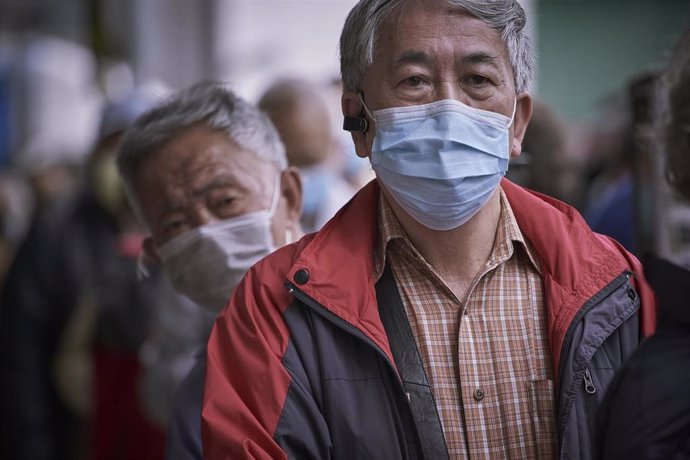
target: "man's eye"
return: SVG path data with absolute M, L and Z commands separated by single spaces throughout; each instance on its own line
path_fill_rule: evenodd
M 233 216 L 235 208 L 235 200 L 231 197 L 226 197 L 215 200 L 212 205 L 212 211 L 218 218 L 223 219 L 228 218 Z
M 471 85 L 476 86 L 483 86 L 490 83 L 491 82 L 488 78 L 481 75 L 473 75 L 469 77 L 465 80 Z
M 225 209 L 229 207 L 233 204 L 234 200 L 232 198 L 228 197 L 227 198 L 223 198 L 218 200 L 214 203 L 214 208 L 217 209 Z
M 420 87 L 426 84 L 426 80 L 422 77 L 420 76 L 410 76 L 412 77 L 405 78 L 402 82 L 405 86 L 414 88 L 419 87 Z
M 176 220 L 171 220 L 167 222 L 163 225 L 163 232 L 166 237 L 170 238 L 179 234 L 187 230 L 188 226 L 186 220 L 182 219 L 174 219 Z

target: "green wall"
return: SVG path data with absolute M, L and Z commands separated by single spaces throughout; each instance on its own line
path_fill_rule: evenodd
M 538 65 L 536 93 L 553 106 L 569 120 L 590 121 L 595 115 L 598 104 L 614 93 L 623 91 L 628 81 L 639 72 L 661 68 L 684 27 L 690 26 L 690 0 L 538 0 L 536 4 Z

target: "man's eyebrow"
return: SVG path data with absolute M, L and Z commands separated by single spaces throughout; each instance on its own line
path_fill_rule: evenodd
M 475 52 L 462 57 L 461 62 L 467 64 L 487 64 L 498 65 L 499 60 L 497 56 L 492 55 L 485 52 Z
M 198 197 L 203 196 L 214 189 L 224 187 L 231 187 L 238 188 L 236 182 L 226 177 L 218 177 L 213 180 L 202 187 L 193 191 L 193 196 Z
M 404 52 L 398 57 L 393 61 L 393 66 L 396 67 L 406 64 L 415 64 L 430 65 L 431 59 L 429 55 L 422 51 L 414 50 Z
M 156 221 L 160 220 L 162 218 L 168 214 L 177 212 L 181 212 L 183 210 L 183 206 L 180 206 L 180 204 L 173 201 L 168 198 L 166 198 L 163 205 L 154 216 Z

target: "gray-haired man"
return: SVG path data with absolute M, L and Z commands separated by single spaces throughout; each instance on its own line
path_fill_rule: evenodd
M 272 124 L 264 114 L 217 83 L 205 82 L 181 92 L 140 117 L 127 132 L 117 158 L 117 165 L 132 205 L 151 233 L 144 244 L 147 255 L 160 263 L 175 289 L 215 315 L 225 306 L 233 290 L 248 268 L 261 258 L 299 235 L 299 215 L 301 204 L 301 185 L 296 169 L 287 167 L 284 148 Z M 181 387 L 168 429 L 167 458 L 201 458 L 200 416 L 204 355 Z M 177 324 L 176 328 L 186 328 L 189 324 Z
M 342 108 L 358 154 L 369 159 L 377 176 L 319 232 L 267 258 L 252 268 L 213 330 L 209 342 L 202 426 L 205 454 L 212 458 L 555 458 L 590 458 L 590 414 L 607 386 L 614 370 L 653 326 L 651 293 L 640 275 L 638 262 L 614 242 L 591 232 L 574 210 L 555 200 L 536 195 L 503 179 L 510 157 L 517 157 L 531 112 L 530 84 L 533 60 L 522 7 L 514 0 L 361 0 L 350 13 L 341 36 Z

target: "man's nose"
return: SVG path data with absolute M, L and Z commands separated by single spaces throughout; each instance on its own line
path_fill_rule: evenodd
M 435 97 L 435 100 L 452 99 L 467 104 L 466 96 L 461 89 L 458 83 L 454 81 L 442 81 L 437 84 L 437 89 Z
M 193 223 L 195 227 L 197 227 L 208 224 L 213 223 L 219 220 L 205 205 L 199 205 L 195 206 L 194 211 L 194 219 Z

